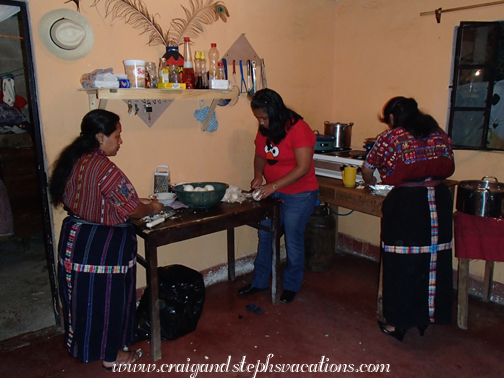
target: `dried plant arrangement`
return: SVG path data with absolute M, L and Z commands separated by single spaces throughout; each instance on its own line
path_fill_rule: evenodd
M 180 18 L 173 18 L 168 29 L 165 33 L 156 19 L 160 14 L 150 14 L 146 5 L 142 0 L 105 0 L 105 17 L 110 15 L 114 18 L 124 19 L 125 23 L 132 25 L 134 28 L 142 30 L 140 35 L 148 33 L 149 38 L 148 45 L 153 46 L 157 45 L 176 46 L 183 44 L 183 37 L 189 37 L 194 40 L 198 35 L 204 31 L 204 25 L 210 25 L 220 19 L 226 23 L 229 12 L 222 1 L 208 0 L 189 0 L 190 8 L 182 7 L 185 13 L 186 19 Z M 102 0 L 95 0 L 91 6 L 95 6 Z

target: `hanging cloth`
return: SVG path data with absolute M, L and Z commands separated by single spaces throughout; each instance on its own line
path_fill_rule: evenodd
M 3 100 L 5 103 L 12 107 L 13 106 L 16 99 L 15 84 L 13 75 L 9 75 L 2 78 Z

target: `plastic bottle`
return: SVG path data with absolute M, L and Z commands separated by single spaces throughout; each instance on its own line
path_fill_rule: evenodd
M 208 53 L 209 69 L 209 80 L 213 80 L 217 78 L 218 74 L 218 63 L 220 56 L 218 51 L 216 47 L 216 43 L 211 43 L 211 47 Z
M 208 72 L 207 68 L 206 59 L 204 52 L 202 51 L 200 54 L 200 59 L 201 57 L 200 64 L 202 79 L 202 88 L 208 89 Z
M 195 79 L 194 68 L 190 46 L 190 37 L 184 37 L 184 60 L 183 69 L 182 82 L 186 84 L 186 89 L 195 89 Z
M 195 85 L 196 89 L 202 89 L 203 87 L 202 75 L 201 68 L 201 55 L 199 51 L 195 51 L 194 66 L 194 70 L 196 78 L 196 83 Z
M 165 67 L 165 58 L 160 58 L 159 67 L 158 69 L 158 73 L 159 83 L 164 83 L 163 74 L 163 70 Z
M 218 64 L 218 72 L 217 79 L 221 80 L 225 80 L 225 76 L 224 63 L 221 61 L 219 61 Z

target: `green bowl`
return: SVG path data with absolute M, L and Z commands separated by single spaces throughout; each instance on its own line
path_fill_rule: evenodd
M 209 208 L 218 204 L 224 196 L 229 185 L 224 183 L 214 182 L 195 182 L 176 186 L 172 188 L 176 194 L 178 199 L 184 204 L 190 207 L 197 208 Z M 212 185 L 215 189 L 212 191 L 184 191 L 184 185 L 192 185 L 194 188 L 199 187 L 204 187 L 207 185 Z

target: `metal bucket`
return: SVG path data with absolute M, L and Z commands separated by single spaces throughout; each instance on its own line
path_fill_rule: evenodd
M 458 185 L 457 194 L 456 209 L 467 214 L 483 217 L 502 218 L 504 213 L 504 183 L 498 182 L 497 178 L 490 176 L 486 176 L 479 180 L 474 180 L 460 181 Z M 484 180 L 487 178 L 493 178 L 495 182 Z
M 335 137 L 335 149 L 349 149 L 351 145 L 351 135 L 352 127 L 355 123 L 341 123 L 339 122 L 335 123 L 331 123 L 325 120 L 324 125 L 324 135 L 331 136 Z

